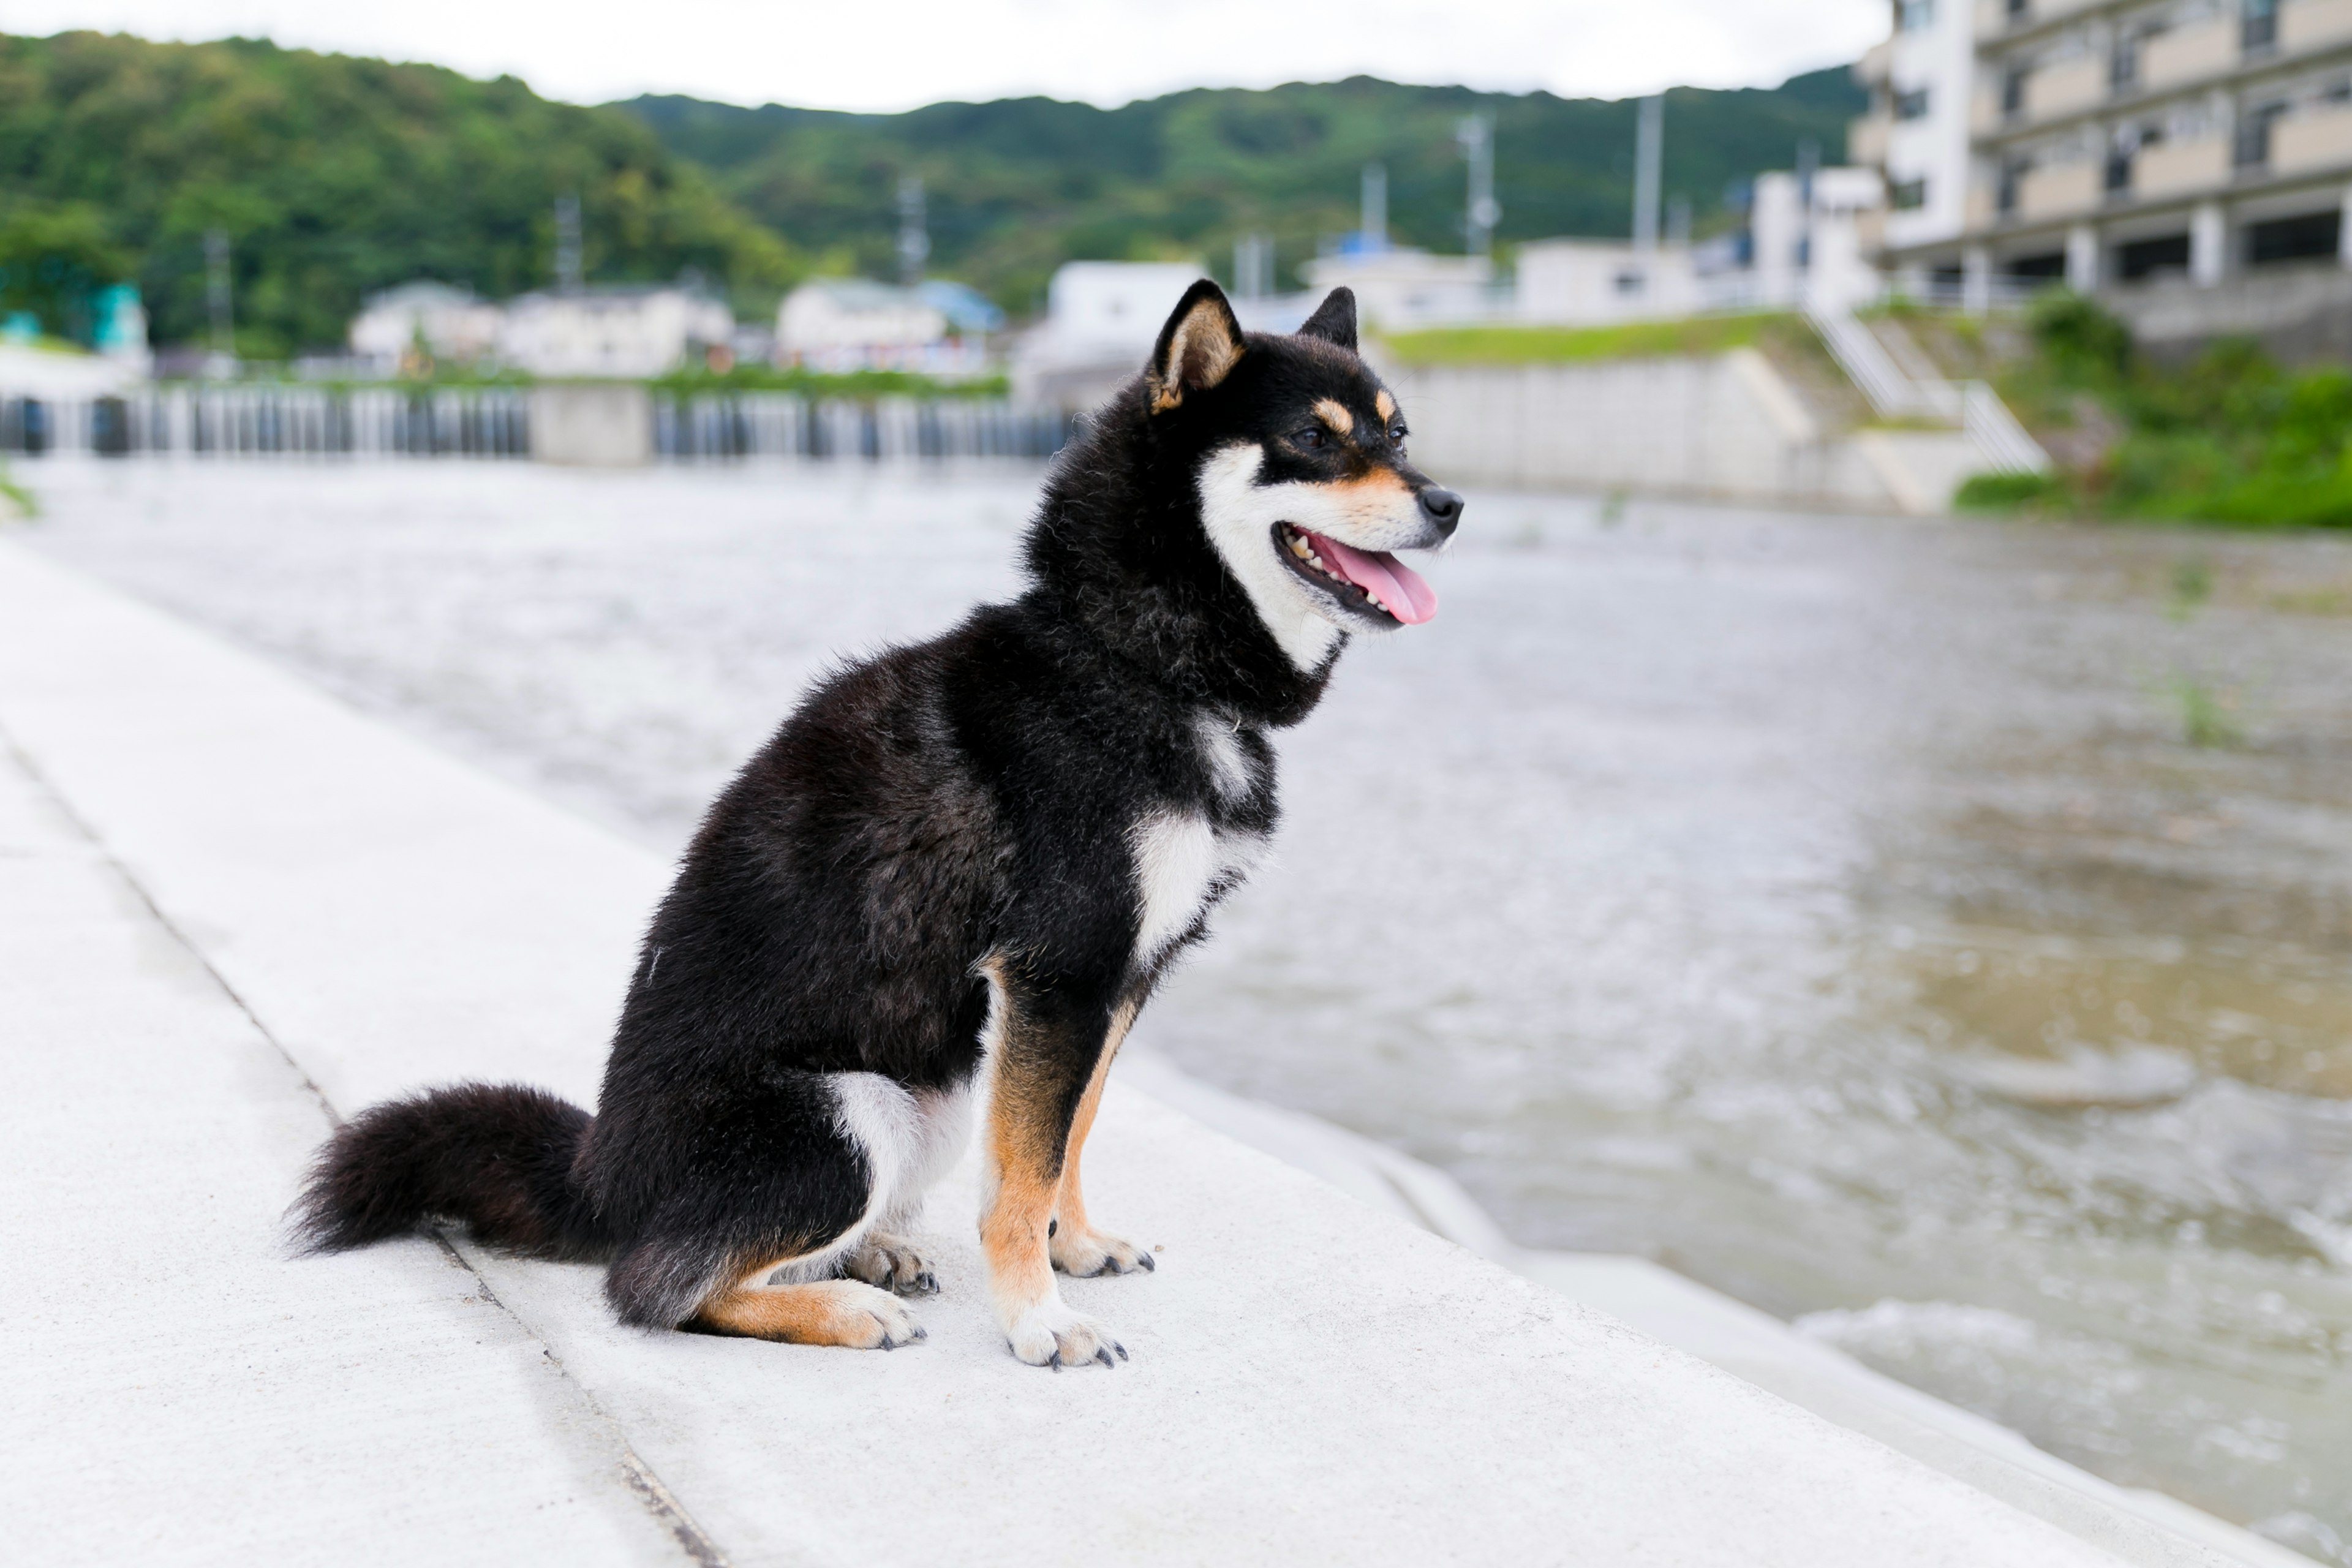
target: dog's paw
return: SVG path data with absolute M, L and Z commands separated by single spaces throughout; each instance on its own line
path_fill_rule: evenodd
M 843 1293 L 833 1305 L 824 1342 L 855 1348 L 891 1350 L 928 1337 L 912 1314 L 890 1293 L 845 1281 L 836 1281 L 834 1286 Z
M 1028 1309 L 1010 1327 L 1007 1337 L 1014 1355 L 1030 1365 L 1059 1368 L 1097 1363 L 1108 1368 L 1127 1358 L 1127 1350 L 1091 1320 L 1052 1300 Z
M 1148 1251 L 1124 1240 L 1095 1231 L 1057 1227 L 1047 1245 L 1054 1268 L 1076 1278 L 1156 1270 L 1155 1261 Z
M 708 1302 L 683 1327 L 689 1331 L 752 1338 L 790 1343 L 888 1350 L 928 1337 L 910 1313 L 890 1293 L 848 1279 L 834 1279 L 771 1289 L 747 1288 L 725 1292 Z
M 940 1287 L 928 1263 L 901 1237 L 878 1235 L 870 1237 L 842 1265 L 845 1275 L 877 1288 L 904 1295 L 925 1295 L 937 1293 Z

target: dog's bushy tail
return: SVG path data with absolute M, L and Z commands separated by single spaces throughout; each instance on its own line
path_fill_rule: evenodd
M 340 1251 L 408 1234 L 431 1218 L 463 1221 L 477 1239 L 508 1250 L 556 1259 L 584 1260 L 603 1255 L 609 1242 L 572 1175 L 572 1164 L 593 1120 L 588 1113 L 543 1090 L 521 1085 L 459 1084 L 373 1106 L 339 1129 L 318 1155 L 294 1216 L 298 1235 L 311 1251 Z

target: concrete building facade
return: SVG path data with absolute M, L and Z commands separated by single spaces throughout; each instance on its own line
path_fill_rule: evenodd
M 2321 273 L 2352 262 L 2352 0 L 1894 0 L 1892 34 L 1856 68 L 1874 101 L 1850 134 L 1852 158 L 1884 168 L 1890 199 L 1879 258 L 1906 292 L 1979 307 L 2053 280 L 2108 295 L 2127 316 L 2154 311 L 2183 336 L 2272 324 L 2249 302 L 2286 268 Z M 2297 299 L 2352 314 L 2352 279 L 2291 289 Z

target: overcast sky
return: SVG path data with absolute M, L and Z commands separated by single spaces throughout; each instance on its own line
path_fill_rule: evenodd
M 1040 92 L 1108 106 L 1192 85 L 1261 86 L 1369 73 L 1400 80 L 1618 98 L 1672 85 L 1773 85 L 1793 72 L 1852 60 L 1887 29 L 1885 0 L 1353 0 L 1311 5 L 1272 0 L 838 0 L 815 5 L 757 0 L 378 0 L 365 5 L 293 0 L 0 0 L 0 31 L 36 35 L 84 26 L 194 41 L 242 33 L 298 46 L 446 64 L 472 75 L 518 74 L 545 96 L 591 103 L 660 90 L 737 102 L 877 110 Z

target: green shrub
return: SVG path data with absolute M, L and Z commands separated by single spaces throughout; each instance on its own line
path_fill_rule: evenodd
M 2104 515 L 2261 526 L 2352 526 L 2352 374 L 2336 366 L 2291 372 L 2250 340 L 2215 342 L 2185 365 L 2162 366 L 2136 353 L 2127 326 L 2093 301 L 2060 289 L 2037 299 L 2027 319 L 2036 354 L 2004 377 L 2003 391 L 2027 416 L 2046 426 L 2067 425 L 2066 408 L 2087 398 L 2105 406 L 2123 426 L 2123 434 L 2095 466 L 2071 476 L 2069 486 L 1982 477 L 1963 486 L 1955 504 L 1976 510 L 2008 510 L 2054 503 L 2069 489 Z
M 2128 326 L 2092 300 L 2062 289 L 2049 290 L 2036 297 L 2029 311 L 2029 327 L 2038 348 L 2062 379 L 2078 384 L 2104 384 L 2124 375 L 2133 361 L 2133 342 Z
M 1987 472 L 1971 475 L 1957 489 L 1952 503 L 1959 510 L 2000 513 L 2013 512 L 2063 503 L 2067 497 L 2067 488 L 2062 478 L 2047 473 Z

